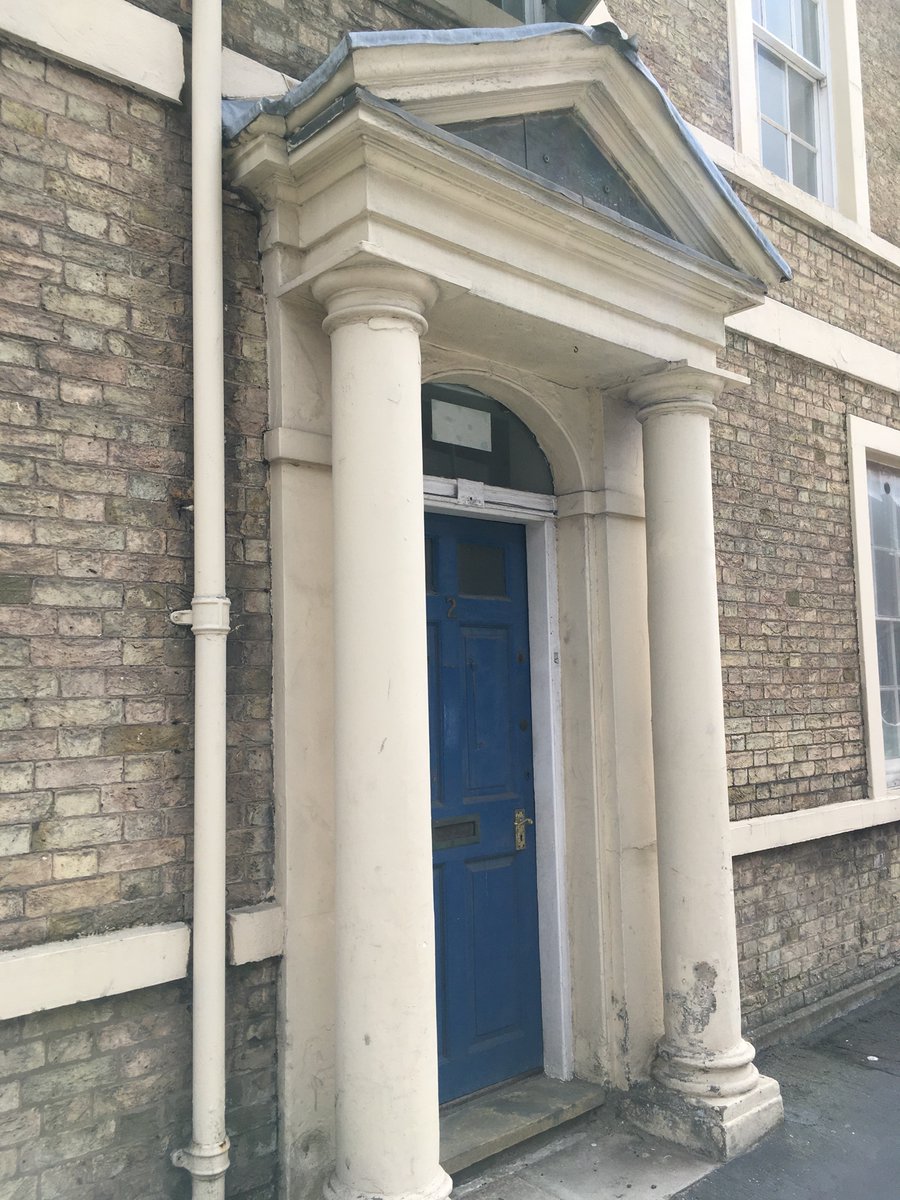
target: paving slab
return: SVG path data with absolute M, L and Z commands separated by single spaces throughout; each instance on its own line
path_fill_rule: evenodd
M 694 1154 L 643 1133 L 626 1124 L 610 1105 L 583 1119 L 569 1131 L 553 1135 L 550 1140 L 524 1153 L 508 1154 L 473 1176 L 471 1172 L 456 1179 L 455 1200 L 666 1200 L 688 1184 L 713 1170 L 716 1165 Z
M 785 1106 L 785 1125 L 753 1150 L 678 1193 L 679 1200 L 746 1200 L 766 1197 L 775 1200 L 838 1200 L 858 1196 L 871 1200 L 897 1200 L 900 1195 L 900 1140 L 897 1136 L 897 1118 L 900 1111 L 900 988 L 895 987 L 878 999 L 798 1041 L 770 1048 L 759 1054 L 760 1069 L 780 1080 Z
M 780 1081 L 785 1102 L 786 1124 L 745 1155 L 722 1166 L 633 1129 L 617 1115 L 615 1101 L 573 1125 L 456 1177 L 456 1200 L 673 1200 L 847 1200 L 858 1195 L 866 1200 L 900 1200 L 900 1140 L 897 1136 L 897 1118 L 900 1111 L 900 984 L 855 1011 L 799 1039 L 768 1048 L 758 1055 L 760 1070 Z

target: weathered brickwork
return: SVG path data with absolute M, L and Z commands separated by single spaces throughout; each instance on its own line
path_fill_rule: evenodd
M 870 796 L 863 727 L 846 432 L 848 412 L 886 423 L 896 419 L 896 395 L 734 335 L 724 365 L 752 377 L 751 387 L 723 397 L 712 440 L 724 688 L 732 818 L 745 819 Z M 891 828 L 812 842 L 737 860 L 735 880 L 745 1017 L 751 1029 L 880 973 L 900 960 L 896 918 L 897 879 L 900 875 L 900 836 Z
M 191 633 L 169 622 L 168 612 L 188 606 L 191 592 L 191 464 L 188 126 L 184 113 L 11 46 L 4 49 L 0 74 L 0 305 L 0 628 L 0 851 L 0 948 L 185 916 L 190 891 L 192 662 Z M 267 895 L 271 878 L 270 656 L 267 488 L 260 439 L 266 423 L 265 326 L 258 280 L 255 217 L 233 201 L 226 207 L 228 294 L 228 582 L 236 628 L 230 642 L 229 835 L 231 903 L 253 903 Z
M 751 387 L 724 396 L 713 430 L 713 460 L 724 684 L 733 818 L 740 819 L 858 798 L 867 794 L 846 436 L 846 411 L 888 416 L 893 397 L 818 366 L 734 336 L 726 365 L 751 377 Z
M 744 1020 L 749 1028 L 768 1023 L 897 965 L 900 955 L 897 937 L 897 896 L 900 885 L 900 832 L 896 826 L 888 826 L 735 859 L 735 882 Z
M 170 1151 L 190 1143 L 191 1069 L 189 990 L 186 984 L 175 984 L 25 1017 L 0 1024 L 0 1197 L 5 1200 L 105 1200 L 133 1197 L 143 1200 L 183 1200 L 190 1195 L 190 1177 L 170 1164 Z M 228 1105 L 226 1123 L 232 1142 L 229 1195 L 249 1200 L 271 1200 L 275 1186 L 276 1158 L 274 1000 L 275 966 L 268 963 L 228 971 Z
M 303 78 L 317 66 L 348 32 L 365 30 L 442 28 L 454 24 L 446 15 L 417 0 L 341 0 L 340 4 L 327 0 L 281 0 L 276 5 L 267 0 L 225 0 L 223 7 L 223 40 L 225 45 L 293 78 Z M 186 28 L 190 26 L 190 7 L 186 0 L 134 0 L 135 4 Z
M 765 232 L 792 268 L 792 281 L 770 288 L 769 294 L 775 299 L 890 349 L 897 346 L 897 314 L 900 303 L 900 270 L 856 247 L 837 235 L 784 208 L 767 196 L 736 183 L 735 188 Z
M 900 206 L 897 202 L 897 179 L 900 174 L 900 140 L 897 135 L 900 122 L 900 25 L 894 0 L 867 0 L 857 5 L 864 108 L 868 174 L 872 228 L 874 232 L 900 246 Z
M 685 117 L 704 131 L 731 145 L 733 141 L 726 5 L 720 0 L 674 0 L 666 5 L 650 0 L 614 0 L 608 6 L 614 20 L 629 34 L 637 37 L 641 57 Z

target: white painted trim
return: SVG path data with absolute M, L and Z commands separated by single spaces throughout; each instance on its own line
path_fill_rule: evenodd
M 283 908 L 276 904 L 264 903 L 259 905 L 227 911 L 227 930 L 228 934 L 227 961 L 232 965 L 241 965 L 281 956 L 283 952 L 285 927 Z
M 0 1020 L 159 985 L 186 977 L 191 940 L 191 927 L 186 922 L 152 926 L 140 926 L 114 932 L 0 952 Z M 229 940 L 227 961 L 231 965 L 242 965 L 282 955 L 285 916 L 281 907 L 273 903 L 227 911 Z
M 166 983 L 186 976 L 190 943 L 190 927 L 183 923 L 136 928 L 0 953 L 0 1021 L 32 1013 Z
M 752 8 L 749 0 L 728 0 L 727 9 L 730 77 L 735 148 L 757 162 L 761 161 L 761 154 Z
M 761 306 L 726 318 L 726 328 L 875 385 L 894 391 L 900 390 L 900 353 L 869 341 L 851 332 L 767 297 Z
M 292 428 L 281 426 L 265 431 L 263 442 L 264 456 L 269 463 L 285 462 L 294 465 L 315 465 L 331 467 L 331 436 Z
M 822 126 L 833 131 L 822 138 L 831 140 L 830 163 L 823 164 L 823 171 L 832 177 L 823 181 L 825 197 L 836 191 L 835 209 L 864 232 L 869 230 L 869 204 L 858 35 L 855 0 L 824 0 L 825 7 L 828 118 Z M 806 208 L 806 200 L 826 211 L 831 207 L 764 169 L 761 164 L 754 31 L 751 0 L 728 0 L 728 22 L 735 150 L 730 152 L 752 164 L 751 172 L 764 182 L 754 184 L 778 198 L 789 195 L 792 208 Z M 732 150 L 713 139 L 708 140 L 727 150 Z M 717 165 L 725 165 L 712 153 Z
M 465 480 L 455 480 L 432 476 L 424 476 L 424 487 L 428 511 L 444 511 L 458 515 L 487 515 L 492 519 L 506 520 L 516 522 L 542 520 L 556 513 L 556 497 L 549 495 L 518 491 Z
M 830 60 L 829 69 L 831 113 L 834 134 L 833 167 L 838 209 L 866 230 L 870 229 L 870 210 L 865 142 L 864 115 L 856 0 L 826 0 L 826 18 Z
M 877 640 L 874 585 L 868 495 L 867 464 L 871 459 L 900 466 L 900 431 L 853 415 L 848 415 L 848 432 L 852 528 L 864 711 L 869 771 L 869 787 L 876 796 L 887 793 L 883 739 L 881 733 L 881 709 L 877 657 Z
M 566 888 L 566 851 L 559 632 L 558 589 L 555 520 L 547 518 L 526 522 L 526 546 L 531 682 L 535 805 L 541 835 L 537 841 L 537 875 L 545 1073 L 559 1079 L 571 1079 L 574 1072 L 574 1049 L 570 950 Z
M 0 30 L 18 40 L 74 65 L 164 99 L 179 101 L 185 77 L 183 45 L 181 33 L 175 24 L 122 0 L 11 0 L 0 0 Z
M 261 97 L 279 97 L 296 84 L 299 80 L 275 70 L 252 58 L 223 46 L 222 55 L 222 95 L 231 98 L 255 99 Z
M 731 847 L 733 856 L 757 853 L 780 847 L 802 843 L 900 821 L 900 794 L 893 794 L 884 797 L 817 806 L 818 807 L 731 822 Z
M 556 537 L 553 497 L 484 486 L 482 502 L 472 506 L 466 482 L 425 477 L 425 510 L 467 517 L 519 523 L 525 525 L 530 649 L 535 807 L 540 836 L 536 840 L 543 1036 L 545 1073 L 552 1078 L 571 1079 L 574 1072 L 574 1051 L 570 946 L 565 883 L 566 879 L 565 818 Z

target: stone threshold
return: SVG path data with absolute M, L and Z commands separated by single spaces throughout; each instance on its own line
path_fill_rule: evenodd
M 558 1127 L 600 1107 L 606 1099 L 606 1091 L 598 1085 L 577 1080 L 561 1081 L 538 1075 L 509 1082 L 441 1108 L 441 1164 L 451 1176 L 538 1135 Z

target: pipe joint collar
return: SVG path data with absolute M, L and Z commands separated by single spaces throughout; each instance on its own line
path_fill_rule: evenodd
M 214 1180 L 223 1176 L 230 1165 L 229 1157 L 230 1142 L 227 1135 L 222 1143 L 215 1145 L 200 1145 L 193 1143 L 189 1149 L 178 1149 L 171 1154 L 172 1165 L 183 1168 L 195 1179 Z
M 170 619 L 174 624 L 191 626 L 194 633 L 216 633 L 227 634 L 230 630 L 230 600 L 224 596 L 193 596 L 190 610 L 181 610 L 170 613 Z

